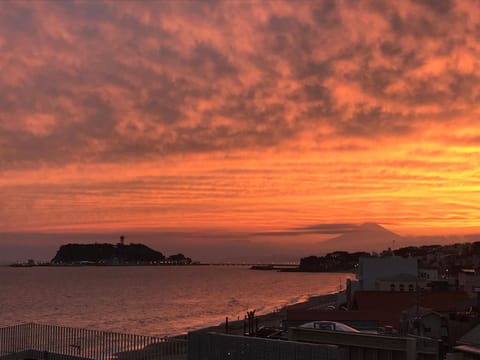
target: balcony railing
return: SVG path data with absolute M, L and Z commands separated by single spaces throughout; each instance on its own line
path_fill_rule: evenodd
M 45 360 L 68 360 L 81 359 L 114 360 L 186 360 L 188 341 L 180 339 L 137 335 L 57 326 L 36 324 L 31 323 L 8 327 L 0 328 L 0 360 L 32 359 Z

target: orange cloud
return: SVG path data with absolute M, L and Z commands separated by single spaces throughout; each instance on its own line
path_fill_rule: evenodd
M 402 233 L 476 232 L 479 210 L 474 201 L 478 193 L 478 118 L 479 43 L 475 36 L 477 18 L 474 1 L 406 1 L 396 4 L 337 1 L 307 2 L 157 2 L 139 1 L 127 3 L 92 1 L 35 3 L 18 1 L 5 3 L 0 14 L 0 66 L 3 70 L 0 85 L 0 231 L 153 229 L 166 228 L 214 228 L 256 231 L 275 231 L 321 223 L 355 223 L 369 221 L 391 224 Z

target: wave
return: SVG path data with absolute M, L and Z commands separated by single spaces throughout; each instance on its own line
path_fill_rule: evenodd
M 224 323 L 226 315 L 231 320 L 243 319 L 247 310 L 255 309 L 258 316 L 280 310 L 284 307 L 308 300 L 310 297 L 335 293 L 338 288 L 339 274 L 320 274 L 257 272 L 244 268 L 193 267 L 178 269 L 156 268 L 88 269 L 51 269 L 47 272 L 40 268 L 27 273 L 17 272 L 3 276 L 3 272 L 11 269 L 0 269 L 0 276 L 4 281 L 1 286 L 7 290 L 0 294 L 0 303 L 2 307 L 2 324 L 9 325 L 32 322 L 87 328 L 95 330 L 126 332 L 157 336 L 179 335 L 191 331 Z M 350 275 L 341 275 L 341 281 L 345 280 Z M 76 281 L 69 281 L 74 274 Z

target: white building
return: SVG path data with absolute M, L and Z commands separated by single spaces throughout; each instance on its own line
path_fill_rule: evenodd
M 404 282 L 403 287 L 403 291 L 409 291 L 411 283 L 417 285 L 416 281 L 411 280 L 418 277 L 418 264 L 417 259 L 411 257 L 407 258 L 393 255 L 378 257 L 363 257 L 359 259 L 359 266 L 357 276 L 357 280 L 347 280 L 347 288 L 345 293 L 336 300 L 339 305 L 344 304 L 351 304 L 355 291 L 360 290 L 368 290 L 401 291 L 400 283 L 396 281 L 394 290 L 391 286 L 391 279 L 400 276 L 404 281 L 407 277 L 409 282 Z
M 425 281 L 419 281 L 417 277 L 413 275 L 409 274 L 400 274 L 395 276 L 387 277 L 381 277 L 376 280 L 376 290 L 385 291 L 415 292 L 418 289 L 425 289 Z
M 392 255 L 394 256 L 376 257 L 367 257 L 359 259 L 359 266 L 358 279 L 361 290 L 375 290 L 377 279 L 384 278 L 394 277 L 402 274 L 417 277 L 418 271 L 418 264 L 417 259 L 410 257 L 406 258 Z

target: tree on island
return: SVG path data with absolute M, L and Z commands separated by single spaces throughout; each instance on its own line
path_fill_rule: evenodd
M 52 260 L 52 263 L 61 264 L 84 263 L 106 264 L 121 263 L 151 263 L 162 262 L 166 259 L 162 253 L 152 249 L 142 244 L 116 245 L 106 243 L 102 244 L 69 244 L 61 246 Z
M 178 254 L 172 255 L 167 258 L 166 260 L 168 263 L 181 264 L 190 264 L 192 263 L 192 259 L 184 256 L 184 254 L 180 253 Z

